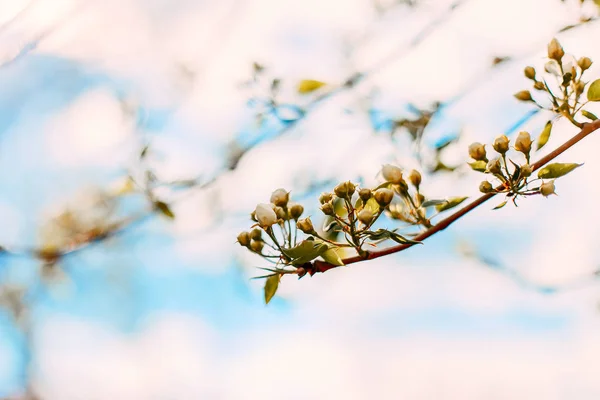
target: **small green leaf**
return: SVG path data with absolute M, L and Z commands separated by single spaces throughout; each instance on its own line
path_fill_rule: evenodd
M 288 249 L 282 249 L 283 254 L 287 256 L 291 261 L 290 263 L 293 265 L 301 265 L 311 261 L 324 253 L 329 248 L 324 243 L 312 240 L 304 240 L 298 245 L 292 248 Z
M 306 94 L 314 91 L 320 88 L 325 85 L 325 83 L 317 80 L 305 79 L 307 80 L 302 80 L 298 85 L 297 89 L 298 93 L 302 94 Z
M 505 201 L 501 203 L 492 209 L 492 210 L 496 210 L 500 209 L 506 205 L 507 203 L 507 201 Z
M 545 179 L 552 179 L 564 176 L 583 164 L 571 163 L 553 163 L 547 165 L 538 171 L 538 178 Z
M 437 205 L 436 208 L 437 211 L 440 212 L 448 210 L 457 206 L 469 197 L 451 197 L 442 204 Z
M 447 202 L 447 200 L 444 200 L 433 199 L 425 201 L 421 205 L 421 207 L 425 208 L 433 206 L 435 206 L 443 204 Z
M 329 247 L 329 249 L 322 254 L 321 257 L 328 263 L 332 265 L 340 266 L 344 266 L 346 264 L 344 264 L 341 256 L 342 254 L 342 248 L 333 246 L 334 247 Z
M 483 160 L 479 160 L 469 163 L 468 163 L 471 168 L 476 171 L 481 172 L 485 172 L 486 170 L 487 163 Z
M 541 149 L 548 141 L 549 140 L 552 128 L 552 121 L 548 121 L 545 126 L 540 135 L 537 142 L 537 150 Z
M 379 212 L 380 207 L 374 197 L 371 197 L 366 203 L 364 206 L 364 209 L 369 211 L 373 214 L 375 214 L 378 212 Z
M 586 110 L 581 110 L 582 115 L 587 118 L 591 120 L 592 121 L 594 121 L 598 119 L 598 117 L 594 114 Z
M 277 275 L 272 275 L 267 278 L 265 283 L 264 290 L 264 294 L 265 304 L 268 304 L 272 298 L 275 294 L 278 288 L 280 279 L 280 274 L 275 274 Z
M 598 79 L 593 82 L 592 82 L 588 88 L 587 97 L 589 101 L 600 101 L 600 79 Z
M 418 244 L 422 242 L 420 242 L 411 240 L 404 237 L 394 232 L 383 229 L 379 229 L 376 231 L 367 231 L 363 232 L 368 236 L 370 240 L 377 241 L 381 240 L 390 239 L 400 244 Z
M 167 203 L 160 201 L 155 201 L 154 204 L 155 209 L 161 212 L 162 214 L 170 219 L 174 219 L 176 217 L 170 208 L 170 207 Z

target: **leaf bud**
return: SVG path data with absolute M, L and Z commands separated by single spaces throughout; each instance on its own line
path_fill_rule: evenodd
M 237 236 L 237 240 L 240 245 L 246 247 L 250 244 L 250 235 L 248 232 L 244 231 Z
M 307 218 L 300 219 L 297 221 L 297 225 L 298 229 L 299 229 L 306 234 L 310 234 L 314 232 L 314 227 L 310 218 L 311 217 L 305 217 Z
M 383 177 L 387 182 L 391 182 L 397 184 L 403 182 L 402 174 L 402 170 L 398 167 L 390 164 L 385 164 L 382 168 L 381 172 Z
M 541 194 L 545 197 L 547 197 L 553 194 L 555 194 L 555 189 L 554 180 L 553 180 L 542 183 L 539 190 Z
M 332 203 L 330 202 L 326 202 L 328 203 L 324 203 L 320 208 L 321 211 L 326 215 L 334 215 L 334 208 Z
M 289 200 L 289 192 L 282 188 L 276 190 L 271 194 L 270 201 L 273 204 L 280 207 L 285 207 L 287 204 Z
M 374 197 L 378 204 L 382 207 L 384 207 L 390 204 L 393 198 L 394 194 L 392 190 L 386 188 L 382 188 L 375 191 L 374 196 Z
M 587 57 L 581 57 L 577 62 L 582 71 L 589 69 L 592 64 L 593 63 L 591 59 Z
M 548 58 L 556 60 L 558 62 L 560 62 L 565 53 L 562 47 L 559 42 L 556 38 L 553 38 L 549 44 L 547 49 L 548 51 Z
M 493 144 L 493 147 L 495 151 L 501 154 L 503 154 L 507 152 L 509 148 L 509 138 L 504 135 L 499 135 L 495 140 Z
M 364 202 L 368 201 L 371 197 L 372 195 L 371 190 L 367 188 L 364 188 L 359 191 L 359 196 L 363 202 Z
M 259 254 L 261 253 L 264 245 L 265 244 L 261 241 L 252 240 L 250 243 L 250 246 L 249 246 L 252 251 Z
M 525 77 L 531 80 L 535 80 L 536 73 L 535 68 L 531 67 L 532 66 L 527 66 L 526 68 L 525 66 L 524 73 Z
M 418 189 L 420 185 L 422 178 L 421 174 L 416 170 L 412 169 L 409 175 L 409 179 L 413 186 Z
M 363 224 L 368 225 L 373 221 L 374 216 L 372 212 L 370 210 L 366 209 L 362 209 L 358 214 L 358 220 L 363 223 Z
M 520 152 L 521 152 L 526 155 L 530 154 L 532 142 L 529 132 L 523 131 L 521 132 L 520 132 L 515 142 L 515 149 Z
M 291 216 L 294 220 L 296 220 L 303 214 L 304 208 L 302 205 L 298 204 L 294 204 L 289 208 L 289 212 Z
M 479 161 L 482 160 L 484 161 L 488 159 L 486 159 L 486 154 L 485 145 L 482 144 L 478 142 L 475 142 L 470 145 L 468 150 L 469 152 L 469 156 L 475 160 Z
M 514 97 L 521 101 L 532 101 L 532 97 L 530 92 L 527 90 L 522 90 L 513 95 L 515 96 Z
M 480 192 L 485 193 L 489 193 L 493 191 L 494 190 L 492 184 L 488 181 L 483 181 L 479 186 L 479 188 Z
M 320 203 L 323 204 L 330 202 L 333 198 L 333 197 L 332 193 L 326 192 L 325 192 L 320 195 L 319 200 Z
M 277 222 L 277 215 L 273 209 L 272 204 L 266 204 L 262 203 L 258 204 L 254 212 L 257 221 L 261 227 L 266 228 L 270 227 Z
M 260 229 L 256 228 L 252 230 L 249 235 L 250 239 L 255 240 L 261 240 L 262 236 L 262 232 Z
M 488 172 L 494 174 L 501 174 L 501 163 L 499 158 L 496 158 L 489 161 L 486 167 L 486 172 Z

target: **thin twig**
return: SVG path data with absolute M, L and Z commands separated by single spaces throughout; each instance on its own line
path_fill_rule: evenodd
M 433 235 L 445 229 L 453 223 L 468 213 L 481 205 L 496 195 L 496 193 L 489 193 L 480 197 L 466 206 L 442 220 L 437 224 L 431 228 L 416 236 L 413 240 L 421 242 Z M 537 170 L 555 158 L 593 132 L 600 129 L 600 119 L 593 122 L 585 124 L 579 133 L 545 156 L 532 165 L 533 171 Z M 369 252 L 365 257 L 355 256 L 342 260 L 345 265 L 374 259 L 399 252 L 408 249 L 415 244 L 407 243 L 377 251 Z M 322 273 L 334 268 L 339 267 L 323 261 L 317 260 L 310 264 L 306 264 L 305 269 L 312 275 L 319 272 Z

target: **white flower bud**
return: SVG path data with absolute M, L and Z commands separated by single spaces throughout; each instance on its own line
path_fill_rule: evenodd
M 237 240 L 240 245 L 246 247 L 250 244 L 250 235 L 248 232 L 244 231 L 237 236 Z
M 545 197 L 547 197 L 553 194 L 555 194 L 555 189 L 554 180 L 553 180 L 542 183 L 539 190 L 541 194 Z
M 523 153 L 527 155 L 530 153 L 532 142 L 529 132 L 523 131 L 521 132 L 520 132 L 515 142 L 515 149 L 518 151 Z
M 306 234 L 310 234 L 314 232 L 314 228 L 311 220 L 310 217 L 306 217 L 308 218 L 304 218 L 297 221 L 297 225 L 298 229 L 299 229 Z
M 390 204 L 393 198 L 394 194 L 392 190 L 386 188 L 382 188 L 375 191 L 374 196 L 375 199 L 380 206 L 384 207 Z
M 486 170 L 486 171 L 491 173 L 494 174 L 498 174 L 502 173 L 500 159 L 496 158 L 491 160 L 487 163 Z
M 548 58 L 553 59 L 559 62 L 560 62 L 565 53 L 562 47 L 559 42 L 556 38 L 553 38 L 551 42 L 548 45 Z
M 387 182 L 391 182 L 396 184 L 400 184 L 403 180 L 402 175 L 402 171 L 399 167 L 389 164 L 385 164 L 382 168 L 381 172 L 383 177 Z
M 503 154 L 507 152 L 509 148 L 509 141 L 508 137 L 504 135 L 499 135 L 495 140 L 493 144 L 493 149 L 499 153 Z
M 271 204 L 260 203 L 262 204 L 258 204 L 255 210 L 255 216 L 260 226 L 264 228 L 267 228 L 278 222 L 277 221 L 277 216 Z
M 475 142 L 470 145 L 468 149 L 469 153 L 469 156 L 475 160 L 479 161 L 480 160 L 486 160 L 486 153 L 485 146 L 479 142 Z
M 374 217 L 373 213 L 367 209 L 362 209 L 358 214 L 358 220 L 363 223 L 363 224 L 368 225 L 370 224 Z
M 485 193 L 489 193 L 493 191 L 494 190 L 492 184 L 488 181 L 482 181 L 479 187 L 480 192 Z
M 282 188 L 281 188 L 274 191 L 271 196 L 270 201 L 273 204 L 280 207 L 285 207 L 287 204 L 289 200 L 289 192 Z

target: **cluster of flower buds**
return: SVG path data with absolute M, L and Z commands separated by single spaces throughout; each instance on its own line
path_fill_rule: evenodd
M 520 101 L 535 103 L 538 107 L 552 111 L 567 118 L 574 124 L 580 127 L 581 123 L 576 120 L 579 116 L 592 120 L 598 119 L 595 115 L 583 109 L 584 100 L 580 98 L 588 87 L 587 101 L 600 101 L 600 80 L 596 81 L 599 89 L 597 93 L 593 87 L 595 83 L 590 84 L 582 79 L 583 74 L 590 68 L 593 62 L 589 57 L 581 57 L 577 59 L 573 56 L 566 53 L 557 39 L 552 39 L 547 48 L 547 54 L 548 60 L 544 66 L 545 77 L 539 77 L 535 68 L 528 65 L 524 70 L 524 76 L 531 81 L 534 90 L 547 93 L 549 101 L 545 103 L 532 94 L 531 90 L 522 90 L 513 95 Z
M 504 135 L 500 135 L 493 141 L 492 148 L 499 155 L 489 160 L 484 145 L 480 143 L 474 143 L 469 146 L 468 152 L 473 161 L 469 164 L 473 170 L 494 176 L 496 186 L 488 180 L 481 182 L 478 189 L 483 193 L 505 193 L 516 203 L 517 196 L 526 196 L 540 194 L 547 197 L 555 193 L 554 179 L 566 175 L 581 164 L 571 163 L 554 163 L 541 168 L 538 172 L 537 179 L 530 179 L 534 169 L 530 164 L 530 155 L 532 148 L 533 140 L 528 132 L 522 131 L 518 135 L 514 143 L 513 149 L 523 157 L 525 162 L 519 163 L 508 157 L 510 149 L 510 139 Z M 497 207 L 505 206 L 506 202 Z M 532 185 L 537 182 L 539 186 Z

